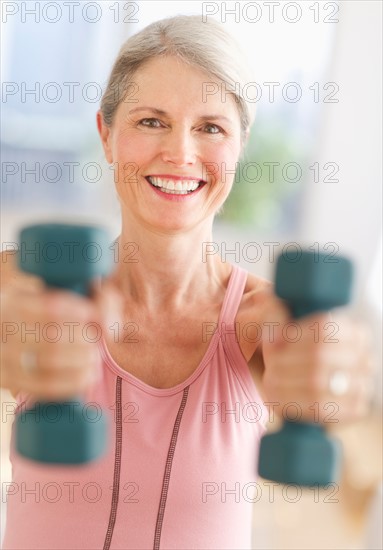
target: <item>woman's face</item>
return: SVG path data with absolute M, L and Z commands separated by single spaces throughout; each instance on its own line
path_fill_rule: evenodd
M 122 205 L 122 213 L 157 231 L 177 232 L 189 229 L 205 220 L 211 219 L 224 202 L 231 189 L 241 148 L 241 132 L 239 114 L 234 98 L 215 80 L 206 73 L 183 62 L 175 57 L 158 57 L 150 60 L 136 72 L 131 93 L 119 105 L 111 129 L 105 126 L 98 112 L 98 125 L 107 161 L 114 164 L 116 186 Z M 219 90 L 209 94 L 209 90 Z

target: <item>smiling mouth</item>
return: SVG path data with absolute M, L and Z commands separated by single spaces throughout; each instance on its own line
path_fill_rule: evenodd
M 181 180 L 176 180 L 170 179 L 151 176 L 146 176 L 145 179 L 154 187 L 163 192 L 167 194 L 184 195 L 192 194 L 198 190 L 207 183 L 203 180 L 189 180 L 185 179 Z

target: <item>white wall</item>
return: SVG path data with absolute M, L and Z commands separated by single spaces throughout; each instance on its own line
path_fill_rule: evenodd
M 336 82 L 339 86 L 339 103 L 324 103 L 322 124 L 318 139 L 318 148 L 313 162 L 318 161 L 320 166 L 329 161 L 339 164 L 339 183 L 328 183 L 310 184 L 306 194 L 306 201 L 301 228 L 301 238 L 311 242 L 336 242 L 340 248 L 339 252 L 350 253 L 357 265 L 356 298 L 361 299 L 365 291 L 372 264 L 380 246 L 382 195 L 382 87 L 381 83 L 382 51 L 382 3 L 374 1 L 341 1 L 334 57 L 327 80 Z

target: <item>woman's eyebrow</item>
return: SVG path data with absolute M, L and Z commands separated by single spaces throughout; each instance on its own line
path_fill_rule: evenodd
M 156 108 L 143 106 L 142 107 L 138 107 L 130 110 L 129 113 L 130 114 L 135 112 L 144 111 L 150 111 L 160 116 L 168 116 L 168 114 L 164 111 Z
M 167 117 L 171 116 L 167 112 L 157 108 L 146 106 L 137 107 L 129 111 L 129 114 L 141 111 L 150 111 L 155 114 L 159 116 L 163 116 Z M 198 118 L 203 121 L 222 120 L 232 125 L 232 121 L 224 115 L 214 114 L 211 115 L 202 115 Z
M 220 115 L 216 115 L 212 114 L 214 115 L 204 115 L 199 117 L 200 119 L 204 121 L 221 120 L 226 122 L 230 124 L 232 124 L 232 121 L 228 118 L 226 116 Z

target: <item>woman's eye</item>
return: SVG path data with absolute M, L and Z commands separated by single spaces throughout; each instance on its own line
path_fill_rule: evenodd
M 139 124 L 150 127 L 160 127 L 160 123 L 158 119 L 154 118 L 144 118 L 146 119 L 141 119 L 139 122 Z
M 205 129 L 208 129 L 207 132 L 208 133 L 212 134 L 223 133 L 223 130 L 218 126 L 214 124 L 206 124 L 205 127 Z

